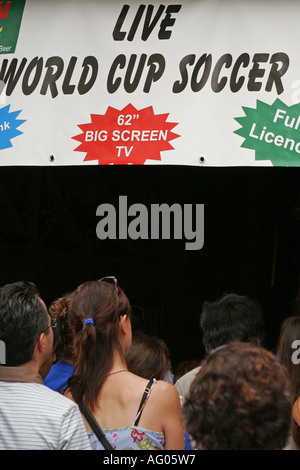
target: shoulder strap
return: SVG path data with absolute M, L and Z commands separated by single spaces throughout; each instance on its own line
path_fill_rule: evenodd
M 82 401 L 79 405 L 80 410 L 84 416 L 99 440 L 103 446 L 105 450 L 113 450 L 113 448 L 107 439 L 104 433 L 92 414 L 85 406 L 83 400 Z M 72 394 L 77 403 L 77 401 L 72 389 Z
M 105 450 L 113 450 L 113 448 L 107 439 L 104 433 L 92 414 L 87 410 L 83 404 L 80 404 L 80 409 L 88 422 L 92 429 L 103 446 Z
M 140 403 L 136 417 L 133 425 L 136 426 L 137 426 L 141 416 L 141 414 L 143 410 L 147 400 L 148 399 L 151 392 L 153 386 L 156 381 L 156 379 L 151 379 L 148 383 L 146 387 Z

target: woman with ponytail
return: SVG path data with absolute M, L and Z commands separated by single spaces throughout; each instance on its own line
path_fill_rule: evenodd
M 130 314 L 131 310 L 129 301 L 123 290 L 118 286 L 117 279 L 111 276 L 100 280 L 87 282 L 78 287 L 73 294 L 69 312 L 69 320 L 73 335 L 76 372 L 70 381 L 70 387 L 64 395 L 75 400 L 83 410 L 88 410 L 92 417 L 101 428 L 112 449 L 121 450 L 182 450 L 184 446 L 184 434 L 179 396 L 174 386 L 164 381 L 156 380 L 149 381 L 128 371 L 125 357 L 130 347 L 132 338 Z M 87 421 L 83 414 L 92 448 L 96 450 L 102 450 L 106 448 L 100 441 L 91 425 L 91 421 Z

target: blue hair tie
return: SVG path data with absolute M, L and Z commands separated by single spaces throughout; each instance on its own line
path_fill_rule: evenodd
M 92 318 L 88 318 L 88 319 L 84 321 L 83 325 L 90 323 L 94 325 L 94 322 Z

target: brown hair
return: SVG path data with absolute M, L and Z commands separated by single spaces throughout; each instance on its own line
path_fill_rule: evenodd
M 282 364 L 286 367 L 288 374 L 290 380 L 292 385 L 294 396 L 292 397 L 296 400 L 300 394 L 300 365 L 294 364 L 292 360 L 292 355 L 294 351 L 292 348 L 292 343 L 296 340 L 300 340 L 300 316 L 290 316 L 285 319 L 282 324 L 277 345 L 277 354 Z
M 171 368 L 170 355 L 166 343 L 161 339 L 154 336 L 150 336 L 143 334 L 138 334 L 140 335 L 133 336 L 131 346 L 126 356 L 126 362 L 129 370 L 133 373 L 141 377 L 148 379 L 156 378 L 158 380 L 163 380 L 167 372 Z
M 295 315 L 286 318 L 282 323 L 277 346 L 277 354 L 279 359 L 286 369 L 291 386 L 292 398 L 294 403 L 300 395 L 300 364 L 295 364 L 292 360 L 292 355 L 295 349 L 292 349 L 292 345 L 295 340 L 300 340 L 300 316 Z M 292 436 L 297 447 L 300 448 L 300 429 L 297 423 L 293 419 L 292 424 Z
M 58 323 L 59 327 L 59 334 L 60 336 L 55 352 L 57 360 L 72 360 L 73 348 L 73 336 L 69 326 L 69 321 L 68 314 L 73 292 L 65 294 L 63 297 L 58 298 L 51 303 L 49 307 L 49 311 L 50 315 L 56 319 Z
M 84 397 L 86 405 L 93 411 L 95 407 L 98 394 L 111 367 L 113 362 L 114 353 L 116 349 L 124 356 L 119 337 L 119 318 L 123 315 L 130 315 L 130 303 L 122 289 L 112 284 L 100 280 L 85 282 L 74 292 L 69 312 L 69 319 L 74 338 L 74 352 L 76 373 L 70 382 L 71 388 L 75 387 L 78 403 Z M 93 323 L 84 323 L 88 318 L 92 319 Z
M 285 369 L 270 352 L 253 344 L 238 342 L 233 342 L 208 356 L 192 383 L 189 394 L 183 406 L 183 412 L 187 430 L 198 447 L 208 450 L 270 450 L 283 449 L 290 434 L 291 422 L 291 403 Z
M 178 365 L 175 370 L 174 375 L 174 384 L 178 380 L 184 375 L 190 371 L 200 366 L 200 360 L 195 360 L 197 359 L 193 360 L 187 360 L 180 363 Z

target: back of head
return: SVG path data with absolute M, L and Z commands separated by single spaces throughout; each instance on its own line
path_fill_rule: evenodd
M 291 386 L 291 390 L 293 401 L 294 403 L 300 395 L 300 366 L 298 357 L 295 359 L 293 355 L 295 350 L 294 341 L 297 341 L 296 346 L 299 350 L 300 330 L 300 316 L 296 315 L 285 318 L 281 326 L 277 347 L 277 356 L 286 369 Z M 293 419 L 292 426 L 292 434 L 294 441 L 298 448 L 300 448 L 300 430 L 298 425 Z
M 263 342 L 264 332 L 264 324 L 263 311 L 261 305 L 255 300 L 248 297 L 232 293 L 224 296 L 220 299 L 212 302 L 204 302 L 200 320 L 200 325 L 203 335 L 203 343 L 206 351 L 211 350 L 233 341 L 255 341 L 259 343 Z
M 120 317 L 124 315 L 130 316 L 130 303 L 122 289 L 113 283 L 98 280 L 86 282 L 77 288 L 73 295 L 69 310 L 69 318 L 70 326 L 73 336 L 73 347 L 74 361 L 77 371 L 71 382 L 76 389 L 79 402 L 84 397 L 88 407 L 93 410 L 100 389 L 113 362 L 115 350 L 124 356 L 124 352 L 120 343 L 120 330 L 119 325 Z
M 187 360 L 180 363 L 178 365 L 175 370 L 174 375 L 174 383 L 176 383 L 179 379 L 190 371 L 200 366 L 200 361 L 195 359 L 193 360 Z
M 5 285 L 0 288 L 0 339 L 4 342 L 6 349 L 6 366 L 19 366 L 27 363 L 31 361 L 33 357 L 34 346 L 41 332 L 48 327 L 48 313 L 46 309 L 39 298 L 39 293 L 36 287 L 33 283 L 26 281 L 21 281 Z
M 171 367 L 170 356 L 167 346 L 163 340 L 154 336 L 149 336 L 144 334 L 140 334 L 133 337 L 132 340 L 131 346 L 126 356 L 126 361 L 129 371 L 141 377 L 148 379 L 156 378 L 158 380 L 163 380 L 166 374 Z
M 68 313 L 72 298 L 72 292 L 58 298 L 51 303 L 49 307 L 49 312 L 51 316 L 57 320 L 57 326 L 54 331 L 55 336 L 54 341 L 56 344 L 55 352 L 57 360 L 72 360 L 73 354 L 73 336 L 71 330 L 70 330 Z
M 291 398 L 288 391 L 288 383 L 285 370 L 277 360 L 273 354 L 261 347 L 249 343 L 233 342 L 210 354 L 202 366 L 191 386 L 189 396 L 186 401 L 183 408 L 187 429 L 199 448 L 210 450 L 275 450 L 284 448 L 290 434 L 291 420 Z

